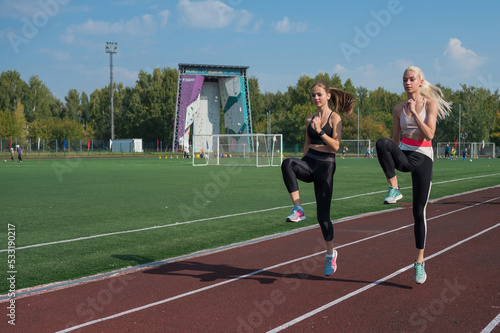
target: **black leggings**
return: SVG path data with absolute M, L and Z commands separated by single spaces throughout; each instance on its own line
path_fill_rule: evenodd
M 306 155 L 302 159 L 292 158 L 285 159 L 281 165 L 284 182 L 289 194 L 298 190 L 298 186 L 297 179 L 308 183 L 313 182 L 317 206 L 317 219 L 322 231 L 323 236 L 326 241 L 331 241 L 334 237 L 333 225 L 330 218 L 330 213 L 333 185 L 333 176 L 336 169 L 335 154 L 331 153 L 325 153 L 316 151 L 310 149 Z
M 432 184 L 432 172 L 433 162 L 431 158 L 419 152 L 402 150 L 391 140 L 386 138 L 382 138 L 377 141 L 376 146 L 378 159 L 387 179 L 393 178 L 396 174 L 395 169 L 404 172 L 410 172 L 412 176 L 413 209 L 415 242 L 418 249 L 424 249 L 426 240 L 427 229 L 426 216 L 426 208 Z

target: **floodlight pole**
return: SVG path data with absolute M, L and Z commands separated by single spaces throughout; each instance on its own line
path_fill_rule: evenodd
M 110 54 L 110 102 L 111 124 L 111 140 L 114 140 L 114 119 L 113 100 L 113 91 L 114 93 L 113 84 L 113 66 L 112 57 L 114 53 L 117 53 L 117 42 L 106 42 L 106 45 L 105 52 Z
M 461 150 L 460 151 L 461 141 L 461 104 L 459 104 L 459 132 L 458 130 L 459 143 L 458 148 L 459 148 L 457 153 L 460 154 Z
M 359 134 L 360 136 L 359 119 L 359 106 L 357 110 L 358 111 L 357 114 L 358 115 L 357 120 L 357 133 L 358 131 L 357 136 L 358 141 L 357 144 L 357 155 L 358 159 L 360 157 L 359 152 L 360 145 L 360 141 L 359 141 L 360 139 Z
M 273 133 L 271 131 L 271 111 L 268 111 L 267 114 L 267 133 L 269 134 Z

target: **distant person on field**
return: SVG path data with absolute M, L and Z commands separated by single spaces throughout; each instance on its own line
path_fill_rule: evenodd
M 326 243 L 326 263 L 324 269 L 324 275 L 329 276 L 337 270 L 337 252 L 333 246 L 334 230 L 330 215 L 333 189 L 333 177 L 336 169 L 335 154 L 340 148 L 342 125 L 340 113 L 351 114 L 355 101 L 354 96 L 339 89 L 331 88 L 324 82 L 316 82 L 311 88 L 311 98 L 317 109 L 316 113 L 307 117 L 305 121 L 306 133 L 303 155 L 302 159 L 290 158 L 284 160 L 281 167 L 284 182 L 293 203 L 292 213 L 286 218 L 286 222 L 298 222 L 306 218 L 301 204 L 297 179 L 308 183 L 313 182 L 317 209 L 317 219 L 321 229 L 323 237 Z
M 456 149 L 454 148 L 452 148 L 451 153 L 451 159 L 455 159 L 454 158 L 456 154 Z
M 23 162 L 22 157 L 22 148 L 18 145 L 16 145 L 16 147 L 18 155 L 18 162 L 22 163 Z
M 465 148 L 462 154 L 463 155 L 462 160 L 463 161 L 465 161 L 466 157 L 467 159 L 467 155 L 468 153 L 467 148 Z
M 12 162 L 14 161 L 14 149 L 12 148 L 10 148 L 10 154 Z
M 450 155 L 450 148 L 448 143 L 445 149 L 445 158 L 448 158 Z
M 342 158 L 344 159 L 347 153 L 348 149 L 345 145 L 342 150 Z
M 395 203 L 402 198 L 395 170 L 402 172 L 410 172 L 412 177 L 414 232 L 416 247 L 418 251 L 414 264 L 415 274 L 414 278 L 416 283 L 420 284 L 424 283 L 427 277 L 424 267 L 424 251 L 427 233 L 426 208 L 432 184 L 433 153 L 432 142 L 436 128 L 437 118 L 443 119 L 448 115 L 451 109 L 451 103 L 443 100 L 441 89 L 432 85 L 426 80 L 420 68 L 411 65 L 403 73 L 403 86 L 407 95 L 407 100 L 396 105 L 393 109 L 393 131 L 392 140 L 383 137 L 377 141 L 376 148 L 379 161 L 387 180 L 390 185 L 388 194 L 383 203 Z M 402 132 L 402 141 L 399 140 Z
M 368 147 L 367 146 L 364 158 L 368 157 L 369 159 L 370 157 L 370 148 Z

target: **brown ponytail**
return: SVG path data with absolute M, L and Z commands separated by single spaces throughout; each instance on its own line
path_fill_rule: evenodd
M 331 107 L 337 112 L 344 113 L 348 115 L 352 113 L 353 111 L 355 101 L 355 97 L 351 94 L 342 90 L 334 88 L 330 88 L 331 97 L 330 102 Z
M 331 88 L 326 82 L 320 81 L 314 84 L 311 89 L 318 86 L 329 92 L 332 95 L 329 101 L 329 105 L 332 110 L 339 113 L 343 113 L 348 115 L 352 113 L 353 111 L 355 100 L 355 96 L 349 93 L 342 90 L 335 88 Z

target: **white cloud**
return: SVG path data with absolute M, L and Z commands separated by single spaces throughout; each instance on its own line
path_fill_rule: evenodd
M 222 2 L 211 0 L 194 2 L 187 0 L 180 0 L 178 4 L 179 18 L 181 24 L 191 26 L 189 27 L 200 29 L 218 29 L 226 27 L 234 20 L 236 11 Z
M 338 64 L 336 65 L 335 66 L 333 70 L 334 72 L 335 73 L 339 74 L 347 72 L 347 70 L 344 66 Z
M 255 33 L 259 32 L 264 22 L 264 20 L 262 19 L 260 20 L 256 22 L 255 22 L 253 27 L 252 32 Z
M 187 0 L 180 0 L 178 4 L 179 22 L 181 25 L 185 25 L 195 29 L 220 29 L 225 28 L 234 23 L 235 30 L 239 32 L 245 32 L 247 27 L 253 19 L 253 14 L 246 10 L 237 10 L 218 0 L 193 1 Z
M 275 25 L 275 31 L 278 33 L 303 32 L 307 30 L 307 24 L 302 22 L 291 22 L 289 18 L 285 16 L 282 21 L 277 22 Z
M 95 36 L 118 35 L 123 34 L 131 37 L 146 36 L 154 35 L 157 31 L 159 26 L 161 28 L 166 28 L 168 18 L 171 13 L 167 10 L 162 11 L 156 16 L 149 14 L 145 14 L 141 16 L 137 16 L 127 21 L 122 20 L 118 22 L 96 21 L 89 19 L 84 23 L 80 24 L 74 24 L 67 27 L 65 33 L 60 37 L 64 42 L 69 43 L 73 42 L 76 36 Z
M 0 17 L 10 17 L 16 19 L 20 19 L 23 17 L 30 17 L 38 11 L 42 9 L 37 5 L 37 1 L 33 0 L 27 0 L 25 1 L 0 1 Z
M 443 75 L 447 75 L 460 78 L 468 77 L 474 74 L 477 69 L 485 62 L 484 58 L 478 55 L 473 51 L 462 46 L 462 42 L 456 38 L 451 38 L 448 43 L 445 50 L 441 56 L 441 57 L 435 59 L 434 63 L 434 67 L 437 72 Z
M 37 51 L 37 52 L 43 54 L 47 54 L 57 61 L 65 61 L 70 59 L 70 53 L 69 51 L 65 51 L 55 50 L 44 48 L 42 48 Z
M 164 10 L 159 13 L 161 21 L 160 20 L 160 24 L 161 28 L 166 28 L 168 22 L 168 18 L 170 15 L 170 14 L 169 10 Z
M 139 71 L 134 70 L 130 70 L 126 68 L 122 67 L 115 67 L 117 68 L 113 70 L 114 74 L 116 73 L 117 82 L 122 82 L 126 86 L 133 86 L 138 78 Z
M 253 14 L 252 14 L 246 10 L 241 10 L 238 15 L 236 19 L 236 26 L 235 30 L 241 32 L 246 32 L 245 27 L 250 23 L 253 18 Z
M 24 0 L 22 1 L 0 1 L 0 17 L 9 17 L 17 20 L 21 20 L 24 18 L 29 20 L 33 20 L 33 16 L 39 17 L 44 16 L 52 17 L 62 12 L 89 12 L 90 10 L 89 6 L 85 5 L 75 6 L 70 6 L 70 2 L 66 1 L 28 0 Z

